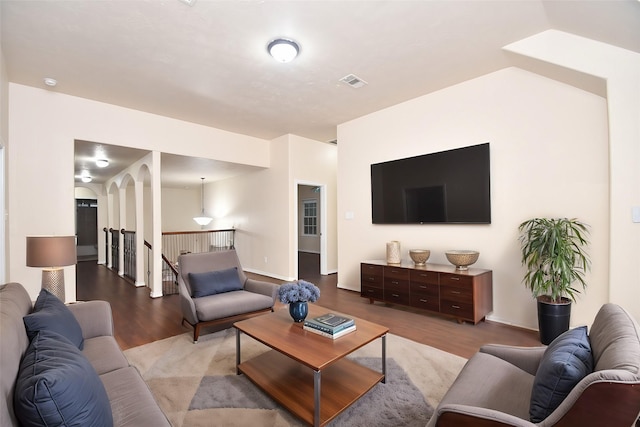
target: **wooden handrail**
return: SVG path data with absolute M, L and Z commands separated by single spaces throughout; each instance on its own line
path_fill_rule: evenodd
M 178 271 L 177 270 L 174 266 L 164 254 L 161 254 L 161 256 L 162 260 L 166 263 L 176 276 L 178 275 Z M 144 242 L 145 246 L 151 250 L 153 250 L 152 246 L 145 238 Z
M 188 231 L 184 231 L 166 232 L 162 232 L 162 235 L 169 235 L 190 234 L 201 234 L 217 232 L 224 232 L 235 231 L 235 229 L 218 229 L 214 230 L 210 230 Z

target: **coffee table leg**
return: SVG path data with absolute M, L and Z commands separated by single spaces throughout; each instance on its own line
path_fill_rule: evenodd
M 241 341 L 240 337 L 241 331 L 238 329 L 236 329 L 236 375 L 240 375 L 239 367 L 241 356 L 240 341 Z
M 386 369 L 386 339 L 387 335 L 386 334 L 381 337 L 382 339 L 382 368 L 383 378 L 382 383 L 386 383 L 386 374 L 387 376 Z
M 320 413 L 321 379 L 321 371 L 314 371 L 314 427 L 320 427 Z

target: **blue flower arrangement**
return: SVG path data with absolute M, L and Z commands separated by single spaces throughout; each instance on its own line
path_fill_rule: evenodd
M 320 289 L 312 283 L 302 280 L 297 280 L 299 281 L 283 284 L 279 287 L 278 292 L 279 300 L 283 303 L 288 304 L 296 302 L 316 302 L 320 295 Z

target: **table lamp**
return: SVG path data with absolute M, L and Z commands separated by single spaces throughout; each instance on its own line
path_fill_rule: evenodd
M 27 236 L 26 262 L 29 267 L 42 267 L 42 289 L 46 289 L 57 297 L 63 302 L 65 301 L 64 271 L 62 267 L 76 264 L 76 253 L 75 236 Z

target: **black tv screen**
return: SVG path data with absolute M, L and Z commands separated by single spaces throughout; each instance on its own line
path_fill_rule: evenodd
M 372 217 L 373 224 L 426 224 L 435 223 L 486 224 L 491 223 L 490 178 L 490 162 L 489 143 L 476 145 L 371 165 Z

